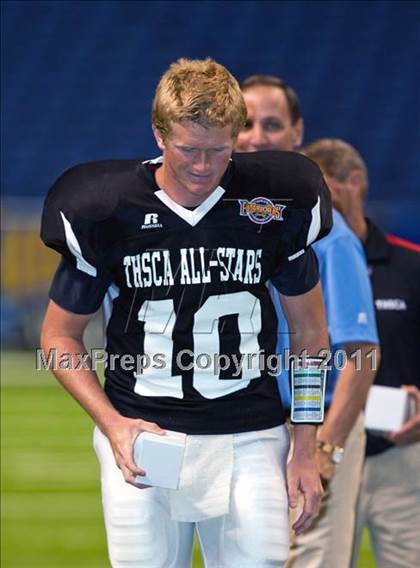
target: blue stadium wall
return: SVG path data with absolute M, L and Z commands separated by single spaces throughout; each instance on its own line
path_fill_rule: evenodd
M 150 108 L 154 89 L 161 74 L 177 57 L 213 57 L 228 67 L 239 79 L 256 72 L 279 74 L 294 86 L 300 96 L 306 122 L 306 143 L 320 137 L 340 137 L 355 145 L 367 160 L 370 176 L 369 207 L 390 231 L 420 242 L 420 166 L 419 119 L 420 3 L 412 1 L 290 1 L 279 2 L 205 1 L 189 2 L 167 1 L 145 2 L 105 1 L 2 1 L 2 189 L 5 196 L 43 196 L 54 179 L 65 169 L 77 162 L 116 157 L 154 156 L 157 152 L 150 132 Z

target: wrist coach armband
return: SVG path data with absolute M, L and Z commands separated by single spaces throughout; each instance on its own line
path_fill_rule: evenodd
M 324 419 L 325 387 L 326 387 L 326 369 L 319 367 L 324 359 L 315 357 L 308 357 L 308 358 L 291 361 L 290 380 L 291 378 L 291 422 L 296 424 L 303 423 L 313 424 L 322 423 Z

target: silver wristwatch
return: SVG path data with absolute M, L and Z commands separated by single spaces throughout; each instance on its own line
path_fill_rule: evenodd
M 328 454 L 329 458 L 334 464 L 338 464 L 342 461 L 344 453 L 344 448 L 340 447 L 341 446 L 336 446 L 328 442 L 317 441 L 317 447 L 327 454 Z

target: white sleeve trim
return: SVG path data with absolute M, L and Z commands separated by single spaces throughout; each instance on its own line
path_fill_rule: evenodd
M 307 240 L 307 246 L 314 242 L 318 235 L 321 227 L 320 203 L 320 198 L 318 195 L 318 199 L 316 205 L 312 208 L 311 213 L 312 217 L 311 222 L 308 233 Z
M 81 250 L 80 245 L 74 233 L 70 222 L 66 218 L 62 211 L 59 211 L 63 222 L 65 234 L 67 245 L 70 251 L 76 259 L 77 263 L 77 268 L 91 276 L 96 277 L 97 275 L 97 269 L 89 263 L 86 260 L 83 256 Z

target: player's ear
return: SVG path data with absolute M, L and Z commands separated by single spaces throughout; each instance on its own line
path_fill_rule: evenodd
M 165 144 L 162 135 L 158 129 L 153 126 L 152 128 L 153 132 L 157 145 L 161 151 L 164 151 L 165 149 Z
M 299 118 L 293 127 L 293 144 L 294 148 L 299 148 L 302 144 L 304 133 L 304 122 L 302 118 Z

